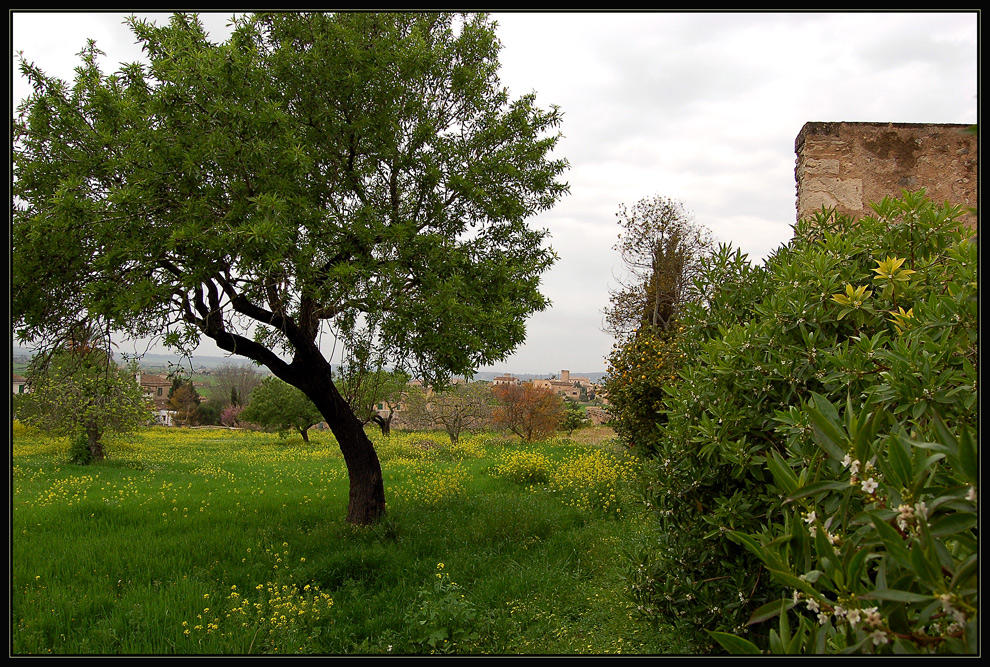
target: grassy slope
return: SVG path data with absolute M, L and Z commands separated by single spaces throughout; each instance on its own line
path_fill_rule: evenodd
M 346 474 L 331 436 L 319 432 L 311 443 L 265 434 L 218 431 L 153 429 L 110 445 L 110 462 L 86 469 L 65 464 L 65 442 L 14 426 L 12 462 L 11 645 L 12 653 L 497 653 L 668 653 L 680 651 L 668 633 L 632 623 L 623 593 L 624 549 L 645 536 L 623 479 L 632 478 L 632 462 L 610 449 L 607 428 L 577 431 L 574 439 L 530 446 L 485 435 L 467 437 L 456 449 L 436 434 L 398 434 L 389 442 L 379 441 L 389 503 L 389 516 L 379 527 L 360 529 L 345 525 Z M 518 463 L 525 456 L 540 457 L 543 480 L 535 484 L 518 478 Z

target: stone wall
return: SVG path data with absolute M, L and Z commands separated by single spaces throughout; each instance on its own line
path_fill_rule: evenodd
M 976 134 L 965 131 L 972 126 L 957 124 L 808 122 L 801 130 L 796 140 L 797 219 L 803 218 L 825 206 L 859 217 L 870 214 L 869 203 L 887 196 L 899 196 L 902 190 L 924 189 L 932 200 L 975 208 L 977 204 L 977 171 L 978 143 Z M 975 228 L 977 216 L 967 212 L 965 220 Z

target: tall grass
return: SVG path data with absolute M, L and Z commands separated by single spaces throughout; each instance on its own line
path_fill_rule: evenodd
M 332 435 L 314 432 L 309 441 L 269 434 L 218 430 L 152 429 L 109 443 L 107 462 L 86 468 L 67 464 L 67 442 L 15 425 L 12 438 L 11 587 L 11 651 L 15 654 L 84 654 L 627 653 L 679 652 L 669 632 L 632 624 L 624 591 L 622 553 L 645 535 L 628 486 L 636 463 L 604 441 L 589 445 L 566 440 L 526 446 L 491 435 L 466 436 L 455 448 L 444 435 L 397 432 L 388 441 L 375 436 L 386 480 L 388 517 L 376 527 L 358 529 L 343 522 L 347 497 L 347 475 Z M 543 470 L 534 476 L 517 473 L 525 462 Z

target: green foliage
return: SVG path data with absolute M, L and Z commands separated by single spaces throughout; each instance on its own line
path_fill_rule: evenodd
M 126 433 L 149 421 L 151 415 L 149 406 L 135 378 L 136 369 L 132 367 L 123 369 L 108 360 L 104 352 L 96 350 L 89 352 L 57 351 L 37 366 L 31 374 L 31 391 L 22 396 L 19 416 L 25 423 L 58 434 L 72 436 L 73 447 L 70 457 L 75 463 L 86 463 L 103 460 L 105 454 L 101 441 L 106 433 Z
M 210 400 L 200 402 L 196 410 L 195 421 L 201 425 L 220 425 L 223 408 L 221 402 Z
M 94 457 L 89 445 L 89 440 L 85 432 L 79 431 L 71 437 L 68 453 L 69 462 L 75 465 L 87 465 L 94 462 Z
M 608 400 L 607 410 L 612 419 L 611 423 L 618 436 L 628 445 L 645 454 L 654 453 L 657 439 L 661 436 L 658 420 L 663 404 L 666 388 L 674 386 L 678 380 L 677 373 L 683 354 L 673 332 L 662 332 L 652 327 L 644 327 L 629 338 L 616 344 L 608 358 L 608 371 L 603 383 Z
M 476 629 L 477 611 L 457 583 L 452 580 L 441 562 L 437 564 L 435 580 L 417 591 L 417 601 L 414 608 L 405 616 L 410 633 L 410 642 L 416 652 L 448 654 L 469 651 L 475 647 L 479 635 Z
M 275 377 L 268 377 L 252 391 L 250 405 L 242 410 L 236 418 L 240 421 L 254 423 L 266 428 L 281 430 L 293 429 L 299 432 L 304 440 L 308 440 L 308 429 L 322 420 L 322 416 L 314 404 L 303 392 Z
M 755 622 L 780 614 L 780 631 L 771 634 L 770 650 L 775 653 L 897 652 L 902 654 L 931 653 L 974 654 L 978 652 L 978 525 L 976 492 L 979 476 L 977 444 L 969 427 L 950 428 L 935 414 L 930 414 L 933 440 L 916 440 L 903 430 L 900 418 L 886 419 L 881 412 L 856 412 L 847 402 L 845 416 L 825 398 L 817 394 L 802 408 L 813 428 L 812 438 L 825 456 L 816 470 L 795 471 L 792 466 L 805 462 L 792 455 L 787 461 L 778 455 L 768 462 L 776 486 L 788 495 L 779 522 L 754 535 L 732 534 L 732 538 L 754 553 L 778 582 L 792 590 L 791 596 L 754 612 Z M 795 614 L 802 632 L 776 643 L 773 636 L 787 637 L 788 610 Z M 891 430 L 878 433 L 881 423 Z
M 52 78 L 24 59 L 19 67 L 35 88 L 14 117 L 12 247 L 12 310 L 15 329 L 25 338 L 49 337 L 85 312 L 103 317 L 113 328 L 139 336 L 162 333 L 173 346 L 191 346 L 203 335 L 260 363 L 280 365 L 269 353 L 281 346 L 298 351 L 315 342 L 320 321 L 330 323 L 339 340 L 369 339 L 392 360 L 414 366 L 422 377 L 462 373 L 501 359 L 525 338 L 525 317 L 548 306 L 538 289 L 539 277 L 556 259 L 545 243 L 547 232 L 528 228 L 526 219 L 551 207 L 568 189 L 559 179 L 568 163 L 549 157 L 559 138 L 560 110 L 540 110 L 532 93 L 513 100 L 498 79 L 498 43 L 491 18 L 484 13 L 286 13 L 241 14 L 227 43 L 212 44 L 196 15 L 175 14 L 166 26 L 131 18 L 128 23 L 149 62 L 125 64 L 115 73 L 101 72 L 97 44 L 88 42 L 71 84 Z
M 660 418 L 663 428 L 648 475 L 646 495 L 663 537 L 636 557 L 629 580 L 642 615 L 681 626 L 703 651 L 714 647 L 707 631 L 742 636 L 764 649 L 772 639 L 779 649 L 795 639 L 748 621 L 769 615 L 794 588 L 810 595 L 810 590 L 763 570 L 761 559 L 778 558 L 771 569 L 819 578 L 830 604 L 852 591 L 882 599 L 886 589 L 919 595 L 914 577 L 935 562 L 954 573 L 967 563 L 967 544 L 976 538 L 964 508 L 948 509 L 967 493 L 960 473 L 939 456 L 950 442 L 976 438 L 977 248 L 956 221 L 959 208 L 934 206 L 918 192 L 897 200 L 886 199 L 874 207 L 875 215 L 856 221 L 826 212 L 796 225 L 794 239 L 758 267 L 727 247 L 719 250 L 697 284 L 703 301 L 686 309 L 679 340 L 686 359 L 677 384 L 667 387 Z M 895 506 L 923 503 L 941 508 L 928 516 L 954 533 L 944 546 L 963 560 L 953 561 L 935 540 L 903 535 L 903 550 L 893 542 Z M 843 567 L 854 561 L 855 583 L 817 574 L 839 567 L 827 537 L 841 525 Z M 797 537 L 809 526 L 794 509 L 812 501 L 790 497 L 800 489 L 823 496 L 815 505 L 817 538 Z M 847 454 L 857 461 L 868 487 L 855 496 L 841 462 Z M 818 637 L 803 647 L 872 649 L 872 643 L 830 644 Z M 915 572 L 882 554 L 887 551 L 912 554 Z M 846 436 L 835 428 L 837 408 L 846 405 Z M 907 621 L 924 625 L 934 612 Z M 759 558 L 743 545 L 762 545 Z
M 560 429 L 566 431 L 569 437 L 575 430 L 591 425 L 591 423 L 586 414 L 585 409 L 575 402 L 569 400 L 565 400 L 565 411 L 560 425 Z

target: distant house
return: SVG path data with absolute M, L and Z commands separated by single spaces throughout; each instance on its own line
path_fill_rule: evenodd
M 504 376 L 499 376 L 493 379 L 491 383 L 494 386 L 503 386 L 507 385 L 511 386 L 520 384 L 520 379 L 510 375 L 502 375 Z
M 533 381 L 533 385 L 538 388 L 548 389 L 561 396 L 577 400 L 581 398 L 582 386 L 586 390 L 590 389 L 592 385 L 589 378 L 583 377 L 571 377 L 569 370 L 562 370 L 558 380 L 542 379 L 537 379 Z
M 12 373 L 12 394 L 20 394 L 27 393 L 30 391 L 27 385 L 27 379 L 15 373 Z
M 172 383 L 166 376 L 152 374 L 144 374 L 139 371 L 136 376 L 136 380 L 146 397 L 153 401 L 156 425 L 173 426 L 173 415 L 174 411 L 170 405 L 168 396 Z

